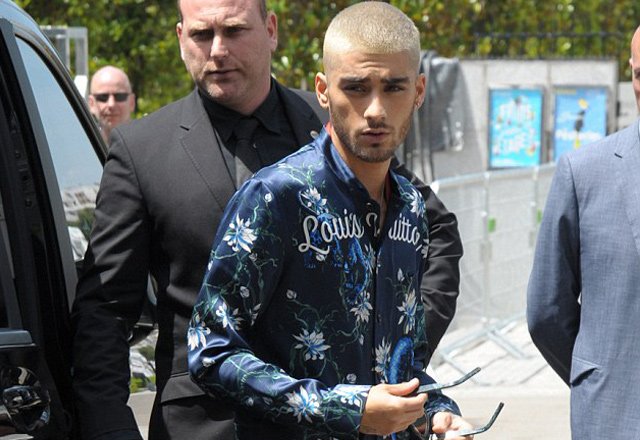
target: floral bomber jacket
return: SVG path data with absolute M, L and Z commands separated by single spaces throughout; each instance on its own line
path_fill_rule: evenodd
M 228 401 L 235 407 L 237 438 L 292 439 L 368 438 L 358 433 L 368 391 L 373 384 L 402 382 L 417 376 L 422 383 L 434 382 L 424 371 L 426 347 L 424 313 L 418 291 L 429 244 L 424 202 L 418 191 L 404 178 L 390 172 L 391 193 L 384 226 L 378 227 L 379 207 L 336 151 L 326 130 L 312 143 L 272 166 L 261 170 L 241 188 L 228 205 L 215 240 L 204 282 L 195 306 L 188 334 L 190 372 L 194 380 L 212 397 Z M 430 395 L 426 412 L 446 411 L 459 412 L 454 402 L 441 394 Z M 393 438 L 409 438 L 409 432 L 394 434 Z

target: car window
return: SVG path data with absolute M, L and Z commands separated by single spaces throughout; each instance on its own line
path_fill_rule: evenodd
M 102 172 L 102 166 L 93 148 L 89 137 L 79 120 L 73 107 L 56 81 L 55 77 L 34 49 L 22 40 L 18 39 L 18 47 L 23 59 L 28 74 L 49 146 L 63 201 L 70 240 L 75 261 L 83 259 L 87 246 L 89 234 L 93 221 L 96 197 Z
M 0 264 L 6 265 L 6 268 L 0 272 L 0 285 L 9 281 L 14 282 L 14 273 L 12 261 L 8 256 L 12 254 L 9 245 L 7 226 L 4 211 L 1 193 L 0 195 L 0 246 L 3 246 L 0 249 Z M 0 289 L 0 328 L 4 328 L 8 327 L 8 319 L 6 311 L 4 294 L 6 289 L 4 287 Z

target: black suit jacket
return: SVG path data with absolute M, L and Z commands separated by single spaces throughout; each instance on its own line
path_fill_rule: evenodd
M 202 280 L 214 236 L 226 204 L 235 191 L 234 183 L 226 168 L 217 139 L 198 93 L 194 92 L 140 120 L 114 130 L 97 201 L 95 222 L 72 314 L 74 329 L 74 386 L 83 438 L 90 438 L 112 431 L 137 429 L 131 410 L 127 407 L 129 375 L 127 333 L 140 315 L 146 293 L 147 273 L 152 273 L 158 284 L 157 316 L 159 331 L 156 359 L 157 404 L 204 394 L 188 377 L 186 355 L 186 330 Z M 454 216 L 445 209 L 428 187 L 421 185 L 431 219 L 433 261 L 426 272 L 435 275 L 427 290 L 439 297 L 431 308 L 438 341 L 453 315 L 458 288 L 458 260 L 462 252 Z M 299 146 L 308 143 L 321 128 L 321 122 L 304 100 L 290 90 L 276 85 Z M 271 163 L 281 157 L 269 157 Z

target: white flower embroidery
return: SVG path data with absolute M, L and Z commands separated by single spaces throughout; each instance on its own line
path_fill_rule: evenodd
M 227 326 L 230 326 L 236 330 L 240 329 L 240 323 L 242 322 L 242 318 L 238 316 L 239 312 L 237 308 L 233 310 L 231 315 L 228 310 L 227 304 L 223 302 L 216 310 L 216 315 L 222 323 L 223 328 L 227 328 Z
M 372 311 L 372 306 L 369 300 L 370 294 L 366 291 L 358 295 L 357 305 L 349 310 L 356 316 L 356 323 L 362 322 L 366 323 L 369 319 L 371 309 Z
M 424 200 L 418 192 L 414 190 L 409 196 L 411 203 L 411 212 L 416 214 L 417 217 L 422 217 L 426 209 Z
M 376 256 L 375 252 L 372 247 L 369 243 L 366 243 L 364 251 L 365 255 L 369 262 L 370 266 L 370 268 L 374 268 L 376 265 Z
M 206 342 L 206 335 L 209 335 L 211 332 L 209 328 L 205 326 L 203 322 L 201 322 L 200 317 L 198 313 L 196 313 L 193 318 L 193 322 L 188 331 L 188 342 L 189 350 L 194 350 L 200 345 L 205 346 Z
M 294 291 L 289 289 L 288 291 L 287 289 L 286 295 L 287 299 L 292 300 L 296 299 L 297 295 L 298 294 Z
M 237 214 L 236 219 L 229 224 L 229 228 L 226 233 L 223 239 L 230 246 L 234 252 L 238 252 L 241 248 L 247 252 L 251 253 L 251 247 L 256 239 L 258 237 L 254 234 L 254 230 L 248 227 L 252 224 L 248 218 L 245 222 Z
M 361 389 L 356 388 L 350 388 L 346 389 L 342 388 L 336 389 L 336 395 L 340 396 L 340 400 L 342 403 L 354 406 L 361 407 L 362 403 L 363 394 Z
M 415 326 L 416 320 L 417 305 L 415 292 L 413 289 L 405 298 L 403 302 L 402 306 L 397 307 L 402 313 L 399 319 L 398 324 L 402 324 L 404 321 L 404 333 L 409 334 Z
M 347 374 L 346 378 L 347 382 L 352 383 L 350 384 L 355 384 L 357 380 L 357 375 L 353 373 L 349 373 L 351 374 Z
M 428 236 L 424 238 L 423 241 L 421 252 L 423 260 L 428 258 L 429 246 L 429 240 Z
M 244 298 L 248 298 L 250 296 L 250 292 L 248 288 L 244 286 L 241 286 L 239 290 L 240 290 L 240 296 Z
M 321 416 L 319 399 L 317 395 L 313 393 L 309 393 L 301 386 L 299 393 L 294 392 L 286 394 L 287 400 L 287 404 L 289 405 L 288 412 L 292 412 L 297 419 L 299 423 L 303 417 L 309 422 L 311 422 L 311 416 Z
M 296 344 L 293 348 L 300 349 L 304 349 L 304 359 L 309 360 L 324 359 L 324 351 L 330 348 L 330 345 L 325 345 L 324 340 L 323 333 L 313 331 L 310 335 L 306 329 L 303 329 L 303 333 L 298 336 L 294 335 L 295 339 L 301 342 L 300 344 Z
M 323 198 L 315 187 L 311 187 L 301 194 L 304 205 L 312 210 L 316 213 L 322 213 L 326 211 L 326 204 L 327 200 Z
M 385 383 L 387 379 L 386 376 L 386 371 L 388 363 L 390 359 L 391 343 L 383 338 L 381 344 L 375 349 L 376 363 L 374 370 L 382 378 Z

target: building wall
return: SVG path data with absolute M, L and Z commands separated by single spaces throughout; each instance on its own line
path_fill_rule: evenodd
M 461 150 L 437 152 L 433 154 L 433 180 L 467 174 L 482 172 L 488 169 L 489 90 L 494 87 L 540 87 L 544 88 L 543 115 L 543 157 L 547 153 L 550 146 L 553 126 L 553 89 L 558 86 L 605 86 L 609 93 L 607 104 L 608 110 L 607 132 L 610 133 L 618 129 L 616 110 L 619 92 L 618 79 L 618 65 L 616 60 L 491 60 L 461 59 L 460 65 L 468 96 L 469 105 L 466 113 L 464 133 L 464 146 Z M 631 91 L 627 94 L 633 99 L 633 92 Z
M 619 109 L 618 122 L 618 129 L 621 129 L 630 125 L 638 118 L 638 110 L 631 81 L 623 81 L 619 82 L 618 93 Z

